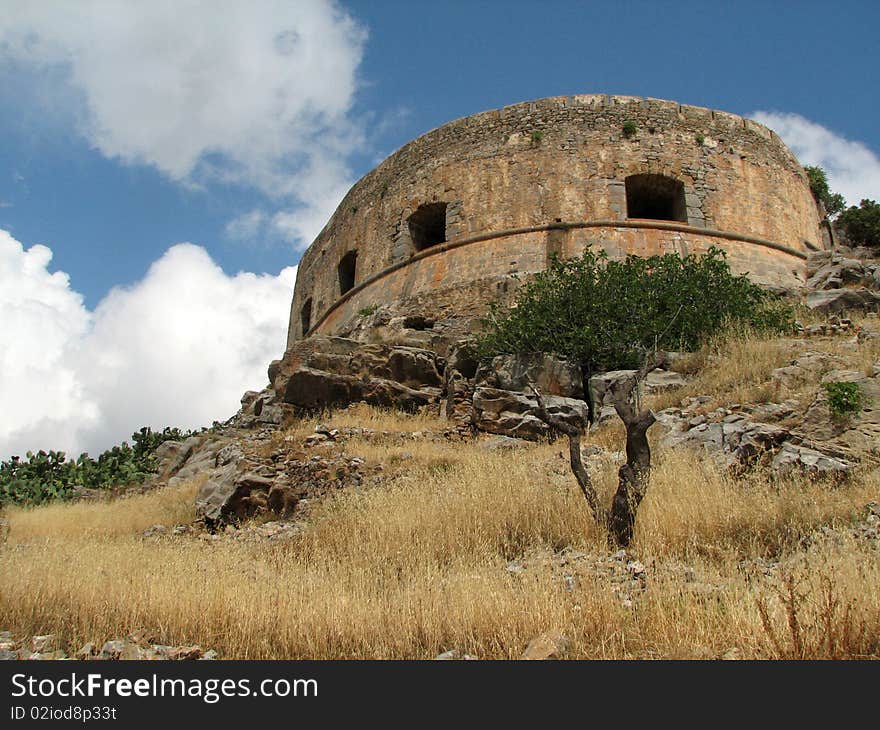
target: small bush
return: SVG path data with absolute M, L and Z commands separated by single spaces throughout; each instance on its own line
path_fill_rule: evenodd
M 829 407 L 833 416 L 837 418 L 845 418 L 860 411 L 865 403 L 864 393 L 858 383 L 834 381 L 822 384 L 829 400 Z
M 636 134 L 637 130 L 637 125 L 635 121 L 631 120 L 627 120 L 623 123 L 622 130 L 623 134 L 626 138 L 630 138 Z
M 540 144 L 544 137 L 544 133 L 540 130 L 536 130 L 531 133 L 531 140 L 532 144 L 536 146 Z
M 375 313 L 378 309 L 378 305 L 371 305 L 366 307 L 362 308 L 358 311 L 358 315 L 362 318 L 368 317 Z
M 705 142 L 705 136 L 701 133 L 697 133 L 695 136 L 695 140 L 699 146 L 703 146 Z

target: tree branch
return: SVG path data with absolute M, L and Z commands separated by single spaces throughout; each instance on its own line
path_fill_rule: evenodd
M 601 525 L 607 522 L 608 517 L 604 509 L 600 505 L 596 491 L 588 471 L 583 462 L 581 451 L 581 440 L 583 433 L 583 428 L 579 428 L 549 413 L 544 400 L 539 391 L 530 382 L 529 387 L 536 397 L 538 406 L 538 417 L 548 425 L 567 435 L 569 442 L 569 452 L 571 469 L 597 524 Z

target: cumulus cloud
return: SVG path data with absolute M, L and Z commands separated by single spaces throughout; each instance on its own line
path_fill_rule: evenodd
M 154 166 L 172 179 L 193 185 L 217 181 L 254 186 L 290 216 L 301 211 L 301 222 L 286 228 L 304 244 L 316 233 L 352 181 L 346 158 L 363 143 L 363 134 L 351 113 L 367 31 L 331 0 L 252 0 L 219 4 L 208 0 L 154 0 L 134 3 L 9 0 L 0 19 L 0 58 L 33 69 L 46 68 L 45 79 L 62 80 L 84 107 L 82 131 L 90 143 L 107 157 Z
M 0 400 L 4 405 L 4 417 L 0 422 L 0 458 L 41 448 L 60 449 L 74 455 L 85 449 L 94 454 L 121 440 L 143 425 L 196 427 L 232 416 L 245 389 L 261 389 L 267 382 L 266 365 L 284 349 L 289 302 L 297 268 L 286 268 L 277 276 L 241 273 L 228 277 L 201 247 L 184 242 L 171 247 L 135 286 L 114 289 L 90 312 L 63 272 L 49 273 L 52 250 L 39 244 L 26 249 L 7 232 L 0 229 L 0 320 L 4 325 L 4 348 L 0 349 Z
M 864 197 L 880 201 L 880 157 L 862 142 L 849 140 L 824 127 L 797 114 L 789 113 L 757 111 L 752 114 L 752 118 L 776 131 L 803 164 L 820 166 L 826 171 L 831 189 L 842 194 L 850 205 L 857 205 Z

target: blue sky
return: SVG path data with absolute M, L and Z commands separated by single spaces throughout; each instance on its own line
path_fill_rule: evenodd
M 316 0 L 212 3 L 191 1 L 39 3 L 5 0 L 0 23 L 0 231 L 5 231 L 5 263 L 0 263 L 0 296 L 4 328 L 18 343 L 0 354 L 0 399 L 29 408 L 30 416 L 0 428 L 0 456 L 27 448 L 101 449 L 142 423 L 195 425 L 230 416 L 244 387 L 263 387 L 267 361 L 281 354 L 295 262 L 351 183 L 406 141 L 453 118 L 527 99 L 574 93 L 614 93 L 660 97 L 754 116 L 777 130 L 806 164 L 821 163 L 853 204 L 861 197 L 880 198 L 880 104 L 876 90 L 880 5 L 873 2 L 568 2 L 380 0 L 338 3 Z M 31 387 L 48 382 L 42 402 L 34 403 Z M 221 369 L 231 344 L 245 352 Z M 117 322 L 120 311 L 130 311 L 131 321 Z

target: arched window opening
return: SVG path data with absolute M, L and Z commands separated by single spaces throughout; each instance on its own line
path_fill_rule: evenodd
M 302 307 L 300 312 L 301 318 L 301 330 L 304 337 L 309 331 L 311 326 L 312 304 L 312 299 L 308 298 Z
M 338 277 L 340 290 L 340 294 L 344 294 L 349 291 L 355 286 L 356 276 L 357 251 L 353 250 L 345 254 L 338 265 Z
M 687 223 L 687 210 L 685 200 L 684 186 L 682 182 L 673 178 L 657 174 L 638 174 L 627 177 L 625 182 L 628 218 L 663 220 Z
M 442 202 L 421 205 L 408 219 L 408 224 L 411 237 L 416 250 L 419 251 L 446 242 L 446 222 L 447 202 Z

